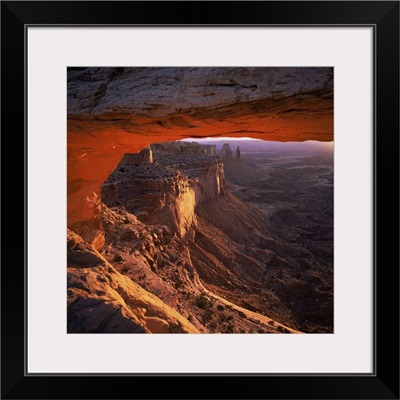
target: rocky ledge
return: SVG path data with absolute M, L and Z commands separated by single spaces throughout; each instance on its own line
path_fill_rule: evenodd
M 106 259 L 79 236 L 68 230 L 67 235 L 67 245 L 68 267 L 67 271 L 68 297 L 68 333 L 98 333 L 102 332 L 135 333 L 198 333 L 199 331 L 176 311 L 154 295 L 145 290 L 133 281 L 116 270 Z

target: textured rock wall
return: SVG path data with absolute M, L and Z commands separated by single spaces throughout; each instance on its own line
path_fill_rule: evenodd
M 226 188 L 224 173 L 224 167 L 222 161 L 217 160 L 209 164 L 204 166 L 202 174 L 193 181 L 192 186 L 195 192 L 196 205 L 200 204 L 205 201 L 213 199 L 224 193 Z
M 233 152 L 231 148 L 229 143 L 225 143 L 227 144 L 224 144 L 222 150 L 220 151 L 220 155 L 224 161 L 231 161 L 233 157 Z
M 151 146 L 154 156 L 154 163 L 127 163 L 128 155 L 124 156 L 122 161 L 109 177 L 102 187 L 102 200 L 106 205 L 111 207 L 123 204 L 127 211 L 135 215 L 143 222 L 150 224 L 162 224 L 167 226 L 181 238 L 185 238 L 191 231 L 196 222 L 194 210 L 196 205 L 208 200 L 215 198 L 224 193 L 225 189 L 224 169 L 222 161 L 218 160 L 214 157 L 206 155 L 203 147 L 195 143 L 175 142 L 171 143 L 158 143 Z
M 205 150 L 207 155 L 213 156 L 217 156 L 217 152 L 216 145 L 202 145 L 202 146 Z
M 195 119 L 226 117 L 226 111 L 230 110 L 234 111 L 231 116 L 259 113 L 269 113 L 268 109 L 257 108 L 256 104 L 273 105 L 272 110 L 276 112 L 280 104 L 282 113 L 308 111 L 304 108 L 285 110 L 281 100 L 297 96 L 303 100 L 298 103 L 319 99 L 328 99 L 332 97 L 333 68 L 223 68 L 217 67 L 205 68 L 88 68 L 82 71 L 68 70 L 68 117 L 82 120 L 91 119 L 118 122 L 118 118 L 135 124 L 136 116 L 141 115 L 153 119 L 152 123 L 168 129 L 174 126 L 189 128 L 196 127 L 181 115 L 188 115 Z M 324 112 L 321 107 L 315 111 Z

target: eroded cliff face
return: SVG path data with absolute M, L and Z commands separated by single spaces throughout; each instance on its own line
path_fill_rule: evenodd
M 107 206 L 112 207 L 123 205 L 128 212 L 137 216 L 139 220 L 148 224 L 164 224 L 175 234 L 182 239 L 191 234 L 196 224 L 196 219 L 194 211 L 196 206 L 207 200 L 215 199 L 225 191 L 224 171 L 222 161 L 213 156 L 208 155 L 209 150 L 196 143 L 174 142 L 172 143 L 160 143 L 150 146 L 137 154 L 126 154 L 118 166 L 109 177 L 102 187 L 102 200 Z
M 79 233 L 96 247 L 100 247 L 104 241 L 99 223 L 101 186 L 118 164 L 125 153 L 137 153 L 151 143 L 177 140 L 188 137 L 227 136 L 246 136 L 278 141 L 333 140 L 333 68 L 110 68 L 69 68 L 68 73 L 68 223 L 68 227 Z
M 165 165 L 183 172 L 187 176 L 190 181 L 190 186 L 195 190 L 195 205 L 199 204 L 204 201 L 213 199 L 224 193 L 226 185 L 224 175 L 224 166 L 222 161 L 217 157 L 216 146 L 200 145 L 198 143 L 178 142 L 169 143 L 165 142 L 151 145 L 154 156 L 154 160 L 160 164 Z

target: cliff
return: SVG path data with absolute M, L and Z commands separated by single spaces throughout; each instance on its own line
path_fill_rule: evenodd
M 239 194 L 261 196 L 263 186 L 267 188 L 272 184 L 259 178 L 253 166 L 235 158 L 224 162 L 219 156 L 209 155 L 207 149 L 194 142 L 154 143 L 138 153 L 124 155 L 120 163 L 104 184 L 99 202 L 99 225 L 102 231 L 103 244 L 99 250 L 71 231 L 68 232 L 67 252 L 68 278 L 68 332 L 169 333 L 173 332 L 236 333 L 297 333 L 299 328 L 306 331 L 330 332 L 332 299 L 327 269 L 320 269 L 320 260 L 314 262 L 312 254 L 301 247 L 299 241 L 282 240 L 276 233 L 280 229 L 286 234 L 292 232 L 298 237 L 297 225 L 291 228 L 285 218 L 291 215 L 290 211 L 273 211 L 269 204 L 268 216 L 263 210 L 239 199 L 225 188 L 225 165 L 231 177 L 235 175 L 237 184 L 230 182 L 232 188 L 239 189 Z M 248 179 L 262 184 L 253 192 L 246 193 Z M 229 144 L 225 145 L 226 152 L 231 153 Z M 309 243 L 310 237 L 305 235 L 305 243 Z
M 216 149 L 216 145 L 202 145 L 202 146 L 205 150 L 207 155 L 213 156 L 217 156 L 217 154 L 218 154 Z
M 123 204 L 127 211 L 137 216 L 139 220 L 149 224 L 157 223 L 166 225 L 182 239 L 186 236 L 196 222 L 194 212 L 196 206 L 204 201 L 213 199 L 224 193 L 225 187 L 224 172 L 222 162 L 214 157 L 207 155 L 205 150 L 202 146 L 195 143 L 175 142 L 173 143 L 158 143 L 136 155 L 126 154 L 119 165 L 109 177 L 102 187 L 102 201 L 109 207 L 117 206 Z M 150 154 L 153 162 L 137 162 L 146 158 L 143 153 Z
M 152 150 L 150 146 L 146 146 L 143 150 L 138 153 L 128 153 L 124 155 L 119 165 L 121 166 L 126 165 L 132 165 L 146 163 L 144 164 L 149 164 L 153 163 L 153 159 Z
M 219 154 L 220 154 L 221 158 L 225 161 L 231 161 L 233 157 L 233 152 L 231 148 L 229 143 L 225 143 L 227 144 L 224 144 L 222 149 Z
M 262 218 L 260 214 L 226 193 L 226 195 L 200 204 L 195 208 L 197 222 L 193 229 L 194 233 L 188 242 L 180 238 L 165 225 L 143 223 L 134 215 L 127 212 L 124 204 L 110 208 L 103 204 L 101 208 L 101 219 L 105 236 L 105 244 L 100 252 L 69 230 L 67 234 L 67 259 L 68 333 L 191 333 L 204 332 L 233 333 L 246 332 L 295 333 L 294 324 L 285 305 L 268 292 L 268 300 L 274 304 L 273 311 L 263 306 L 266 295 L 262 290 L 261 277 L 265 269 L 264 260 L 271 260 L 273 253 L 252 247 L 263 237 L 260 231 Z M 257 285 L 260 295 L 243 296 L 243 289 L 248 290 L 249 285 Z M 260 307 L 262 314 L 255 311 Z

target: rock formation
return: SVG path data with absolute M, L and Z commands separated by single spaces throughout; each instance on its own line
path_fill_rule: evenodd
M 141 120 L 147 122 L 146 130 L 153 124 L 166 129 L 174 127 L 190 129 L 198 127 L 202 120 L 228 117 L 234 120 L 240 116 L 250 116 L 257 114 L 267 117 L 285 116 L 285 120 L 291 121 L 290 114 L 306 114 L 311 104 L 318 102 L 318 109 L 309 111 L 322 115 L 332 107 L 332 88 L 333 68 L 229 68 L 212 67 L 210 68 L 182 68 L 89 68 L 79 71 L 71 69 L 68 72 L 68 115 L 69 119 L 112 121 L 117 125 L 121 124 L 127 126 L 131 124 L 141 130 L 137 117 L 142 116 Z M 311 126 L 311 115 L 303 115 L 303 119 L 308 119 Z M 268 127 L 270 121 L 264 121 L 264 128 Z M 327 128 L 326 133 L 333 134 Z
M 236 158 L 235 156 L 236 161 L 240 161 L 241 159 L 241 153 L 240 148 L 241 147 L 237 146 L 236 153 Z
M 213 156 L 217 156 L 218 154 L 215 145 L 202 145 L 202 148 L 204 148 L 206 152 L 207 155 Z
M 149 333 L 153 332 L 162 333 L 198 333 L 197 329 L 177 312 L 163 302 L 159 298 L 144 290 L 132 280 L 116 271 L 107 260 L 80 237 L 69 230 L 67 233 L 68 263 L 67 275 L 68 289 L 68 333 L 98 333 L 103 332 L 114 333 Z
M 227 144 L 224 144 L 222 150 L 220 151 L 220 155 L 225 162 L 230 161 L 232 160 L 233 154 L 232 150 L 229 143 L 225 143 Z
M 135 215 L 143 222 L 164 224 L 181 238 L 186 237 L 195 221 L 194 210 L 195 206 L 206 200 L 210 200 L 224 193 L 225 183 L 222 163 L 214 157 L 206 155 L 205 149 L 197 143 L 176 142 L 172 143 L 158 143 L 150 146 L 154 163 L 135 163 L 130 160 L 142 159 L 142 155 L 125 155 L 121 163 L 109 177 L 102 187 L 102 201 L 110 207 L 123 204 L 127 211 Z
M 249 68 L 245 67 L 225 68 L 214 67 L 208 68 L 123 68 L 89 68 L 81 69 L 69 68 L 67 75 L 68 107 L 68 227 L 79 233 L 88 241 L 99 246 L 102 242 L 101 228 L 99 224 L 99 202 L 101 186 L 126 153 L 137 153 L 150 143 L 177 140 L 188 137 L 225 136 L 246 136 L 285 141 L 318 140 L 332 141 L 333 137 L 333 68 Z
M 254 258 L 253 273 L 245 270 L 250 258 L 237 251 L 237 243 L 225 238 L 222 231 L 206 232 L 211 226 L 207 221 L 207 207 L 198 211 L 199 223 L 195 226 L 197 238 L 185 243 L 165 225 L 151 225 L 143 223 L 134 215 L 126 211 L 123 206 L 109 208 L 103 203 L 101 217 L 105 233 L 105 244 L 100 253 L 74 233 L 68 230 L 67 237 L 68 333 L 149 333 L 246 332 L 297 332 L 287 325 L 293 322 L 285 314 L 285 307 L 274 299 L 275 309 L 273 314 L 278 316 L 279 322 L 270 317 L 255 312 L 256 306 L 250 306 L 251 310 L 244 308 L 249 301 L 254 303 L 255 299 L 237 300 L 234 304 L 205 287 L 199 275 L 207 282 L 219 282 L 230 291 L 230 296 L 234 298 L 244 288 L 244 282 L 250 283 L 259 278 L 264 268 Z M 242 214 L 245 219 L 251 218 L 232 237 L 248 245 L 254 241 L 259 217 L 255 211 L 242 208 Z M 225 218 L 232 223 L 227 229 L 231 231 L 240 219 L 231 217 L 238 211 L 231 207 L 242 206 L 229 195 L 213 201 L 214 207 L 223 207 L 225 215 L 219 209 L 215 223 L 223 223 Z M 272 255 L 265 251 L 256 257 L 261 260 L 270 260 Z M 222 264 L 223 254 L 231 254 L 227 266 Z M 221 247 L 209 245 L 214 241 Z
M 240 136 L 287 141 L 316 140 L 329 141 L 333 140 L 333 68 L 151 68 L 89 68 L 68 70 L 68 178 L 68 241 L 67 245 L 68 287 L 68 332 L 128 332 L 132 333 L 191 332 L 254 333 L 297 332 L 309 309 L 314 313 L 304 326 L 306 330 L 319 329 L 331 331 L 330 311 L 332 303 L 329 276 L 320 275 L 305 262 L 306 268 L 287 259 L 288 247 L 281 241 L 269 236 L 264 214 L 226 191 L 225 166 L 234 174 L 240 165 L 240 175 L 251 175 L 254 171 L 242 161 L 239 147 L 235 157 L 228 143 L 221 158 L 213 145 L 203 146 L 188 142 L 168 143 L 186 137 Z M 301 313 L 296 314 L 287 292 L 288 288 L 297 294 L 295 301 L 301 303 Z M 307 279 L 318 281 L 317 289 L 310 292 Z
M 150 146 L 146 146 L 143 150 L 138 153 L 128 153 L 124 155 L 119 165 L 121 166 L 126 165 L 132 165 L 146 163 L 144 164 L 149 164 L 153 163 L 153 158 L 152 151 Z
M 152 162 L 142 154 L 126 155 L 103 186 L 99 218 L 103 232 L 103 245 L 100 252 L 75 233 L 68 231 L 67 255 L 68 259 L 68 332 L 119 332 L 142 333 L 181 332 L 256 333 L 296 333 L 301 326 L 308 330 L 330 331 L 331 294 L 327 278 L 308 264 L 306 269 L 289 257 L 291 246 L 268 235 L 269 228 L 263 213 L 229 193 L 225 186 L 224 163 L 217 157 L 206 154 L 204 147 L 195 143 L 178 142 L 153 144 L 143 152 L 152 155 Z M 234 165 L 252 169 L 243 162 L 228 161 L 235 173 Z M 294 253 L 309 257 L 299 247 Z M 316 287 L 310 286 L 307 281 L 316 282 Z
M 106 243 L 101 252 L 102 256 L 121 274 L 137 283 L 144 290 L 154 295 L 189 321 L 201 332 L 223 332 L 227 333 L 242 332 L 297 332 L 287 325 L 293 322 L 285 314 L 285 307 L 274 299 L 275 308 L 272 318 L 256 312 L 255 298 L 242 301 L 236 298 L 236 294 L 240 294 L 246 281 L 248 285 L 259 279 L 264 267 L 254 259 L 250 272 L 246 266 L 250 258 L 237 251 L 238 244 L 224 237 L 223 231 L 206 231 L 213 226 L 208 223 L 207 209 L 213 204 L 212 211 L 219 210 L 212 218 L 217 223 L 223 223 L 226 217 L 230 223 L 227 229 L 231 230 L 242 218 L 233 215 L 243 206 L 228 194 L 198 206 L 199 211 L 194 236 L 188 243 L 176 236 L 164 225 L 149 225 L 141 222 L 133 215 L 127 212 L 120 206 L 110 209 L 104 204 L 102 208 L 102 220 L 105 231 Z M 235 234 L 234 238 L 249 245 L 254 241 L 254 229 L 258 230 L 257 220 L 260 216 L 253 210 L 244 209 L 240 210 L 245 219 L 250 218 L 238 231 L 234 229 Z M 230 294 L 222 299 L 215 290 L 209 291 L 203 283 L 220 283 L 223 287 L 228 288 Z M 271 260 L 271 254 L 265 251 L 262 257 L 256 256 L 261 260 Z M 71 307 L 69 316 L 72 320 L 77 309 Z M 245 308 L 249 300 L 252 304 L 251 310 Z M 235 305 L 225 298 L 235 298 Z M 112 328 L 118 331 L 118 323 Z M 156 326 L 151 332 L 157 332 Z M 228 253 L 230 259 L 225 259 Z

